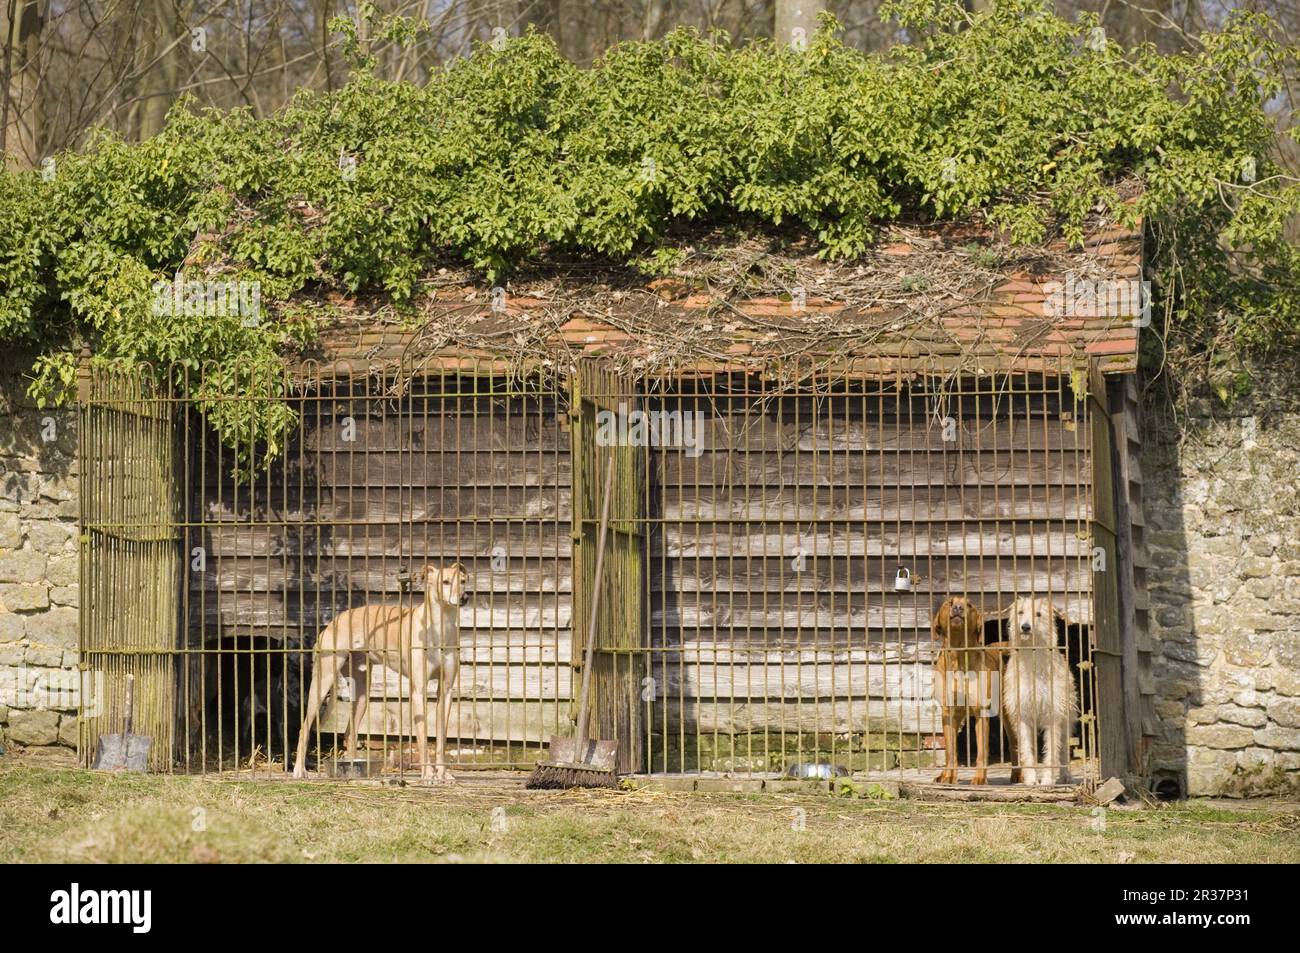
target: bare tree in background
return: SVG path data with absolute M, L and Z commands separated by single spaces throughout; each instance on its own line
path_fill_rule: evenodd
M 162 128 L 168 110 L 185 94 L 221 109 L 244 105 L 258 115 L 275 111 L 300 89 L 331 90 L 346 80 L 347 67 L 335 49 L 328 25 L 332 15 L 356 17 L 358 0 L 0 0 L 0 33 L 5 41 L 0 66 L 0 145 L 12 166 L 33 167 L 48 155 L 80 144 L 92 128 L 108 128 L 131 140 L 152 135 Z M 658 38 L 679 25 L 724 32 L 738 41 L 764 36 L 788 44 L 800 28 L 811 37 L 819 11 L 829 8 L 845 26 L 844 41 L 864 50 L 884 50 L 902 36 L 878 17 L 880 0 L 378 0 L 379 15 L 397 14 L 426 20 L 430 29 L 410 48 L 376 43 L 377 70 L 384 78 L 421 83 L 442 64 L 471 53 L 473 41 L 518 34 L 531 27 L 552 36 L 564 54 L 587 65 L 617 42 Z M 1198 32 L 1221 21 L 1228 7 L 1271 13 L 1290 44 L 1300 39 L 1300 5 L 1293 0 L 1055 0 L 1061 15 L 1097 12 L 1111 37 L 1127 44 L 1150 42 L 1167 51 L 1196 47 Z M 1276 103 L 1280 122 L 1287 122 L 1298 92 L 1295 76 L 1289 76 L 1287 94 Z M 965 0 L 968 11 L 984 12 L 995 0 Z M 1293 150 L 1285 157 L 1292 168 L 1300 167 Z
M 804 46 L 816 30 L 818 14 L 826 9 L 825 0 L 776 0 L 775 8 L 774 37 L 778 44 Z

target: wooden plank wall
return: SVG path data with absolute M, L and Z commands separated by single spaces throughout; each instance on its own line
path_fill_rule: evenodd
M 654 768 L 674 770 L 694 734 L 705 748 L 730 751 L 715 767 L 744 767 L 736 739 L 718 745 L 718 736 L 804 734 L 868 753 L 867 766 L 880 764 L 871 751 L 931 747 L 940 728 L 930 685 L 930 616 L 945 595 L 963 593 L 989 613 L 1005 608 L 1018 592 L 1049 594 L 1077 626 L 1092 623 L 1089 523 L 1092 497 L 1088 428 L 1066 378 L 1022 378 L 941 386 L 862 385 L 820 398 L 768 396 L 752 378 L 658 402 L 659 410 L 704 413 L 703 453 L 668 448 L 658 455 L 657 527 L 650 557 L 652 672 L 662 690 L 652 718 Z M 899 566 L 911 573 L 911 591 L 895 591 Z M 774 759 L 760 757 L 750 766 L 776 768 Z M 830 757 L 860 766 L 858 759 L 837 751 Z
M 259 744 L 274 751 L 295 736 L 315 634 L 342 610 L 372 602 L 409 603 L 422 592 L 403 592 L 402 573 L 426 562 L 461 562 L 469 572 L 471 603 L 461 610 L 462 666 L 452 714 L 452 738 L 477 744 L 536 743 L 568 727 L 572 580 L 570 539 L 571 475 L 568 428 L 557 396 L 513 391 L 504 381 L 466 377 L 417 380 L 414 392 L 393 399 L 382 381 L 329 382 L 295 405 L 303 423 L 284 454 L 249 483 L 233 478 L 231 455 L 211 438 L 195 438 L 188 454 L 191 492 L 186 552 L 203 547 L 207 567 L 191 574 L 186 596 L 189 637 L 191 672 L 192 735 L 208 737 L 208 754 L 220 737 L 227 755 L 231 745 Z M 394 672 L 374 671 L 365 733 L 392 738 L 410 732 L 405 683 Z M 343 730 L 347 706 L 329 705 L 321 721 L 324 730 Z M 212 724 L 220 704 L 222 725 Z

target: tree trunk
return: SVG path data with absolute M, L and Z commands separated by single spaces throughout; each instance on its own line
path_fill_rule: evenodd
M 330 56 L 331 44 L 331 36 L 329 28 L 329 22 L 333 15 L 334 5 L 334 0 L 320 0 L 318 8 L 318 15 L 319 54 L 324 77 L 324 88 L 328 91 L 333 91 Z
M 6 98 L 3 109 L 3 151 L 14 156 L 21 166 L 31 167 L 39 164 L 48 148 L 45 109 L 45 93 L 41 71 L 41 42 L 48 15 L 48 0 L 5 0 L 5 38 L 4 65 Z
M 180 38 L 182 26 L 179 22 L 173 5 L 167 0 L 154 0 L 149 9 L 152 28 L 147 65 L 152 65 L 144 77 L 143 88 L 146 98 L 141 111 L 140 136 L 142 140 L 156 135 L 164 126 L 167 112 L 176 94 L 179 75 Z M 188 51 L 187 39 L 183 44 Z
M 671 18 L 673 3 L 669 0 L 645 0 L 641 34 L 641 39 L 649 41 L 663 36 L 665 22 L 671 22 Z
M 3 100 L 0 104 L 0 156 L 4 157 L 7 169 L 10 116 L 11 84 L 13 73 L 14 35 L 14 24 L 15 4 L 14 0 L 0 0 L 0 33 L 3 37 L 3 60 L 0 66 L 0 86 L 3 90 Z

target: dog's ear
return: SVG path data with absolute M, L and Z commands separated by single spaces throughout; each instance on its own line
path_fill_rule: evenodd
M 967 604 L 967 611 L 968 625 L 972 626 L 976 632 L 982 630 L 984 622 L 983 614 L 980 609 L 968 601 Z
M 1004 620 L 1010 616 L 1014 605 L 1014 600 L 1001 608 L 982 613 L 983 620 Z
M 1064 624 L 1068 625 L 1069 621 L 1064 611 L 1056 606 L 1055 603 L 1049 603 L 1051 611 L 1054 617 Z
M 945 637 L 948 625 L 951 601 L 949 597 L 941 602 L 932 619 L 932 635 L 935 640 L 939 641 L 943 641 Z

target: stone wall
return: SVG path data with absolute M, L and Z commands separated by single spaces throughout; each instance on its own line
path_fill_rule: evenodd
M 1153 650 L 1152 664 L 1161 734 L 1152 751 L 1152 768 L 1162 776 L 1178 778 L 1188 794 L 1245 796 L 1300 793 L 1300 413 L 1255 405 L 1228 415 L 1207 402 L 1195 407 L 1180 445 L 1167 427 L 1145 427 L 1143 450 Z M 1298 391 L 1279 385 L 1263 392 L 1294 395 Z
M 49 756 L 69 757 L 77 742 L 75 706 L 78 656 L 78 563 L 75 411 L 39 409 L 25 394 L 27 381 L 23 376 L 32 363 L 20 355 L 0 360 L 0 742 L 7 748 L 41 745 Z

